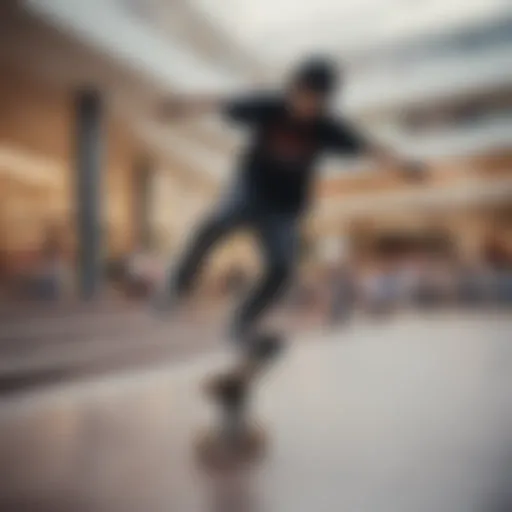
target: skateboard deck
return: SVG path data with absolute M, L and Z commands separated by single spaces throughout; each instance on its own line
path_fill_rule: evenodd
M 262 461 L 265 455 L 267 446 L 267 438 L 266 433 L 262 426 L 254 422 L 252 422 L 234 437 L 226 435 L 225 431 L 217 427 L 210 427 L 201 432 L 197 439 L 196 445 L 196 449 L 198 460 L 203 468 L 214 471 L 221 470 L 238 470 L 250 468 Z
M 265 430 L 250 414 L 248 402 L 255 384 L 255 371 L 247 379 L 247 373 L 236 371 L 221 374 L 205 380 L 203 387 L 203 391 L 214 403 L 220 414 L 218 423 L 206 429 L 198 436 L 196 445 L 198 460 L 205 467 L 212 470 L 241 469 L 253 466 L 262 460 L 266 453 L 268 439 Z M 270 334 L 263 334 L 253 340 L 251 357 L 258 372 L 277 356 L 282 342 L 277 336 Z

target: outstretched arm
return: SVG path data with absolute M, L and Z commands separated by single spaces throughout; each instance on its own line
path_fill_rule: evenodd
M 199 117 L 217 113 L 222 109 L 225 104 L 224 100 L 217 97 L 202 97 L 180 96 L 173 96 L 172 98 L 168 98 L 159 105 L 158 112 L 160 118 L 165 121 L 169 121 L 186 118 Z
M 370 140 L 350 124 L 344 122 L 338 123 L 328 126 L 327 137 L 327 142 L 329 147 L 334 150 L 343 154 L 351 153 L 355 154 L 368 155 L 378 165 L 394 172 L 399 173 L 400 177 L 409 181 L 422 181 L 425 176 L 425 166 L 420 162 L 402 157 L 392 150 L 384 146 L 377 142 Z
M 402 157 L 393 151 L 379 144 L 369 142 L 367 145 L 367 151 L 370 156 L 377 164 L 393 171 L 398 172 L 401 177 L 409 181 L 422 181 L 425 177 L 426 166 L 421 162 L 407 158 Z
M 221 114 L 228 120 L 236 123 L 248 125 L 260 122 L 276 109 L 276 99 L 271 95 L 264 93 L 253 93 L 242 96 L 233 98 L 205 97 L 180 97 L 176 96 L 168 100 L 161 105 L 160 112 L 160 117 L 165 121 L 180 120 L 186 117 L 195 117 L 217 113 Z

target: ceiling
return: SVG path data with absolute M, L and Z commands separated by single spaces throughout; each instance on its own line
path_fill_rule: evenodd
M 219 94 L 242 89 L 260 77 L 266 80 L 277 78 L 299 56 L 305 53 L 322 50 L 355 64 L 365 54 L 381 47 L 440 32 L 449 32 L 458 27 L 510 14 L 511 0 L 220 0 L 23 0 L 33 11 L 65 32 L 112 57 L 119 63 L 158 85 L 159 89 L 171 92 L 183 91 L 189 94 L 206 92 Z M 210 120 L 192 127 L 176 126 L 164 129 L 146 119 L 138 128 L 161 147 L 172 146 L 175 153 L 205 175 L 219 179 L 229 174 L 230 153 L 238 141 L 231 133 L 226 133 L 218 121 Z M 457 68 L 448 62 L 445 71 L 424 68 L 431 78 L 451 73 L 460 81 L 467 82 L 465 72 L 478 69 L 465 59 Z M 387 85 L 382 77 L 368 80 L 359 89 L 366 96 L 381 100 Z M 426 78 L 419 75 L 413 78 L 404 79 L 402 83 L 417 87 L 424 94 Z M 388 89 L 403 99 L 402 91 L 390 82 Z M 508 66 L 496 65 L 487 57 L 482 61 L 502 70 Z M 204 142 L 214 140 L 218 148 Z
M 251 52 L 245 51 L 242 46 L 235 41 L 229 31 L 224 31 L 215 20 L 208 16 L 192 2 L 185 0 L 164 1 L 160 0 L 118 0 L 119 4 L 132 14 L 167 38 L 172 34 L 173 41 L 178 40 L 187 45 L 204 58 L 227 72 L 235 72 L 255 77 L 264 74 L 264 67 Z
M 237 73 L 223 69 L 191 49 L 186 42 L 171 32 L 164 34 L 149 24 L 132 9 L 128 9 L 124 0 L 24 0 L 24 5 L 33 13 L 70 35 L 91 47 L 107 53 L 121 63 L 145 76 L 151 77 L 155 82 L 169 90 L 203 91 L 208 90 L 219 90 L 226 91 L 239 88 L 242 84 L 241 77 Z
M 361 55 L 383 46 L 451 31 L 461 27 L 502 17 L 511 13 L 512 0 L 300 0 L 111 0 L 169 37 L 176 37 L 182 42 L 191 44 L 194 50 L 216 64 L 218 68 L 237 72 L 241 75 L 262 77 L 279 76 L 291 63 L 304 54 L 322 52 L 356 64 Z
M 485 19 L 510 10 L 510 0 L 308 0 L 189 0 L 191 4 L 207 19 L 216 25 L 238 45 L 265 64 L 277 67 L 285 65 L 305 52 L 326 51 L 347 58 L 366 49 L 408 38 L 447 30 L 476 21 L 481 22 Z

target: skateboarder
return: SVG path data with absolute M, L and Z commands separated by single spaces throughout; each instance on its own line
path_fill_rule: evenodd
M 232 333 L 235 339 L 242 340 L 250 337 L 262 315 L 278 298 L 292 275 L 296 261 L 299 224 L 310 198 L 317 161 L 322 154 L 365 154 L 377 160 L 382 167 L 404 171 L 404 176 L 418 176 L 419 168 L 416 164 L 404 161 L 396 155 L 363 137 L 356 128 L 333 112 L 332 104 L 335 94 L 342 86 L 342 75 L 332 62 L 325 58 L 312 58 L 302 62 L 292 74 L 283 90 L 278 92 L 258 92 L 231 99 L 199 99 L 175 98 L 165 105 L 164 114 L 167 118 L 176 120 L 184 116 L 221 113 L 226 120 L 249 131 L 249 142 L 235 165 L 235 179 L 229 192 L 192 236 L 176 267 L 169 271 L 163 292 L 158 296 L 158 306 L 164 310 L 171 308 L 190 290 L 206 257 L 217 242 L 238 228 L 249 228 L 258 236 L 264 256 L 264 273 L 242 303 L 234 319 Z

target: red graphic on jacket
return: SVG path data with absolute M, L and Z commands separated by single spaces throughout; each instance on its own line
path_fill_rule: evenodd
M 266 141 L 266 146 L 270 156 L 285 163 L 294 164 L 299 164 L 307 161 L 311 158 L 315 151 L 314 144 L 310 135 L 304 130 L 295 129 L 285 126 L 277 126 L 270 129 Z

